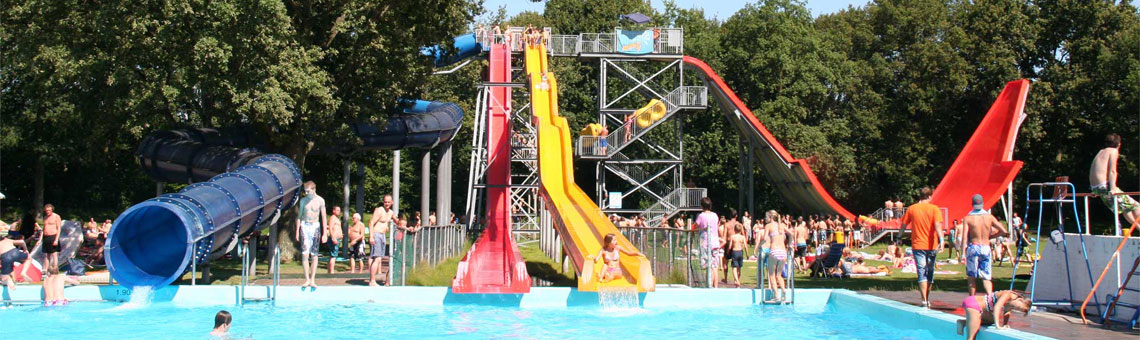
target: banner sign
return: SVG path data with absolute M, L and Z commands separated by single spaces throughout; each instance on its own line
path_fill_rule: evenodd
M 618 52 L 625 54 L 639 55 L 652 53 L 654 49 L 654 32 L 650 30 L 631 31 L 625 30 L 618 30 L 617 34 L 619 47 Z

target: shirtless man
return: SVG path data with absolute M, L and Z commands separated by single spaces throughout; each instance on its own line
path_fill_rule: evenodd
M 732 238 L 736 235 L 738 230 L 742 230 L 742 225 L 737 220 L 737 214 L 736 210 L 730 208 L 728 217 L 723 224 L 723 232 L 720 238 L 726 242 L 731 242 Z M 724 255 L 725 255 L 724 261 L 722 261 L 723 276 L 725 279 L 726 284 L 730 268 L 730 263 L 733 259 L 733 255 L 730 250 L 726 250 Z
M 340 249 L 340 243 L 343 238 L 343 233 L 341 219 L 341 208 L 335 205 L 332 209 L 332 218 L 329 218 L 323 233 L 323 243 L 329 244 L 330 256 L 327 266 L 327 270 L 329 274 L 335 274 L 335 263 L 336 259 L 339 255 Z
M 1123 191 L 1116 186 L 1118 177 L 1117 164 L 1119 156 L 1119 151 L 1122 141 L 1118 134 L 1113 133 L 1106 136 L 1105 147 L 1098 152 L 1093 161 L 1090 168 L 1090 176 L 1091 192 L 1101 198 L 1102 202 L 1107 205 L 1110 210 L 1115 210 L 1126 218 L 1129 224 L 1134 223 L 1140 216 L 1140 204 L 1127 195 L 1113 195 Z
M 734 285 L 738 288 L 741 286 L 740 281 L 741 269 L 744 257 L 744 251 L 748 245 L 747 237 L 743 236 L 745 232 L 743 224 L 734 224 L 734 232 L 729 240 L 729 249 L 732 271 L 733 269 Z
M 785 224 L 778 222 L 781 216 L 775 211 L 770 209 L 767 213 L 769 222 L 765 227 L 761 237 L 770 249 L 768 253 L 767 267 L 768 285 L 775 295 L 774 301 L 782 303 L 785 286 L 783 279 L 783 271 L 785 267 L 787 259 L 787 245 L 790 232 L 788 228 Z
M 810 233 L 806 223 L 802 220 L 802 216 L 795 225 L 794 232 L 796 245 L 794 262 L 799 269 L 804 272 L 808 272 L 808 267 L 805 259 L 807 248 L 807 243 Z
M 40 241 L 42 244 L 42 250 L 46 257 L 45 268 L 58 268 L 58 254 L 60 250 L 59 238 L 59 234 L 61 230 L 62 220 L 60 216 L 54 212 L 54 206 L 51 204 L 44 204 L 44 229 Z
M 108 234 L 109 234 L 112 226 L 112 220 L 108 219 L 107 219 L 99 226 L 98 230 L 100 234 L 104 237 Z
M 328 225 L 325 202 L 315 191 L 315 183 L 307 180 L 304 184 L 305 195 L 300 201 L 300 211 L 296 220 L 295 235 L 295 240 L 301 243 L 302 264 L 304 272 L 305 282 L 301 287 L 316 287 L 315 280 L 315 275 L 318 265 L 318 253 L 321 225 Z
M 375 209 L 369 223 L 369 227 L 372 237 L 372 245 L 369 263 L 369 286 L 379 286 L 376 282 L 376 276 L 380 271 L 383 258 L 386 253 L 386 236 L 391 227 L 394 217 L 394 211 L 392 210 L 393 200 L 393 196 L 389 194 L 384 196 L 383 201 L 383 206 Z M 434 211 L 429 217 L 429 225 L 434 225 Z M 390 284 L 386 280 L 386 285 Z
M 22 237 L 11 234 L 0 240 L 0 284 L 6 285 L 10 291 L 16 289 L 15 278 L 11 275 L 14 269 L 14 263 L 19 262 L 24 263 L 28 258 L 29 251 Z M 24 280 L 29 282 L 32 280 L 27 275 L 27 270 L 32 266 L 23 265 L 20 275 L 24 278 Z
M 990 237 L 1007 235 L 1007 231 L 984 207 L 982 195 L 976 194 L 972 197 L 973 210 L 963 220 L 964 232 L 960 233 L 960 238 L 958 243 L 964 246 L 965 262 L 969 295 L 973 296 L 976 292 L 976 278 L 982 278 L 986 294 L 992 293 L 991 272 L 991 261 Z M 997 233 L 993 232 L 996 227 Z
M 348 230 L 349 246 L 348 250 L 350 265 L 350 273 L 357 273 L 357 266 L 359 262 L 360 272 L 366 268 L 363 263 L 364 253 L 364 246 L 366 242 L 364 240 L 364 224 L 359 213 L 352 214 L 352 221 Z

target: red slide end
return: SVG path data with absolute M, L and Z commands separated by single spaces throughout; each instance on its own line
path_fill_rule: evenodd
M 1013 147 L 1017 137 L 1030 84 L 1028 80 L 1022 79 L 1007 83 L 1004 88 L 935 190 L 931 203 L 948 209 L 948 217 L 952 220 L 961 219 L 972 210 L 971 199 L 975 194 L 982 194 L 987 209 L 993 206 L 1005 192 L 1023 166 L 1021 161 L 1012 160 Z

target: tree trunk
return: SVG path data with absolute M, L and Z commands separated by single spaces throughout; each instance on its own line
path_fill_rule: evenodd
M 37 211 L 42 209 L 44 202 L 44 193 L 45 189 L 44 184 L 44 160 L 42 155 L 37 155 L 35 158 L 33 169 L 34 194 L 33 201 L 33 206 L 30 208 Z

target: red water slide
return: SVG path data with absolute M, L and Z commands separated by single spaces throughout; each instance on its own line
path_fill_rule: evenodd
M 971 209 L 969 199 L 975 194 L 982 194 L 988 207 L 994 204 L 1016 176 L 1023 162 L 1012 160 L 1012 152 L 1029 87 L 1029 80 L 1017 80 L 1007 84 L 935 191 L 932 203 L 949 209 L 949 219 L 962 218 Z M 747 138 L 761 146 L 756 151 L 762 171 L 791 207 L 801 213 L 837 214 L 854 219 L 854 215 L 838 203 L 817 179 L 806 160 L 794 158 L 712 69 L 701 60 L 686 55 L 683 60 L 687 68 L 696 70 L 719 101 L 728 120 Z
M 762 171 L 791 207 L 800 213 L 817 214 L 837 214 L 852 220 L 856 216 L 840 205 L 822 185 L 814 174 L 806 160 L 794 158 L 725 83 L 719 75 L 701 60 L 686 55 L 682 60 L 687 67 L 696 71 L 717 98 L 722 107 L 722 112 L 743 136 L 760 146 L 755 149 Z
M 531 279 L 526 270 L 525 262 L 512 238 L 511 229 L 510 175 L 511 133 L 511 88 L 503 86 L 491 87 L 487 105 L 489 112 L 487 128 L 488 139 L 487 143 L 488 161 L 486 176 L 487 190 L 487 227 L 460 263 L 452 285 L 452 293 L 526 293 L 530 291 Z M 508 45 L 496 44 L 490 47 L 489 82 L 504 83 L 511 81 L 510 51 Z
M 948 209 L 948 217 L 952 220 L 960 219 L 968 214 L 971 209 L 971 199 L 974 194 L 982 194 L 987 209 L 994 205 L 1005 192 L 1023 166 L 1023 162 L 1011 160 L 1020 124 L 1024 116 L 1023 111 L 1030 85 L 1028 80 L 1023 79 L 1008 82 L 935 190 L 931 202 L 936 205 Z

